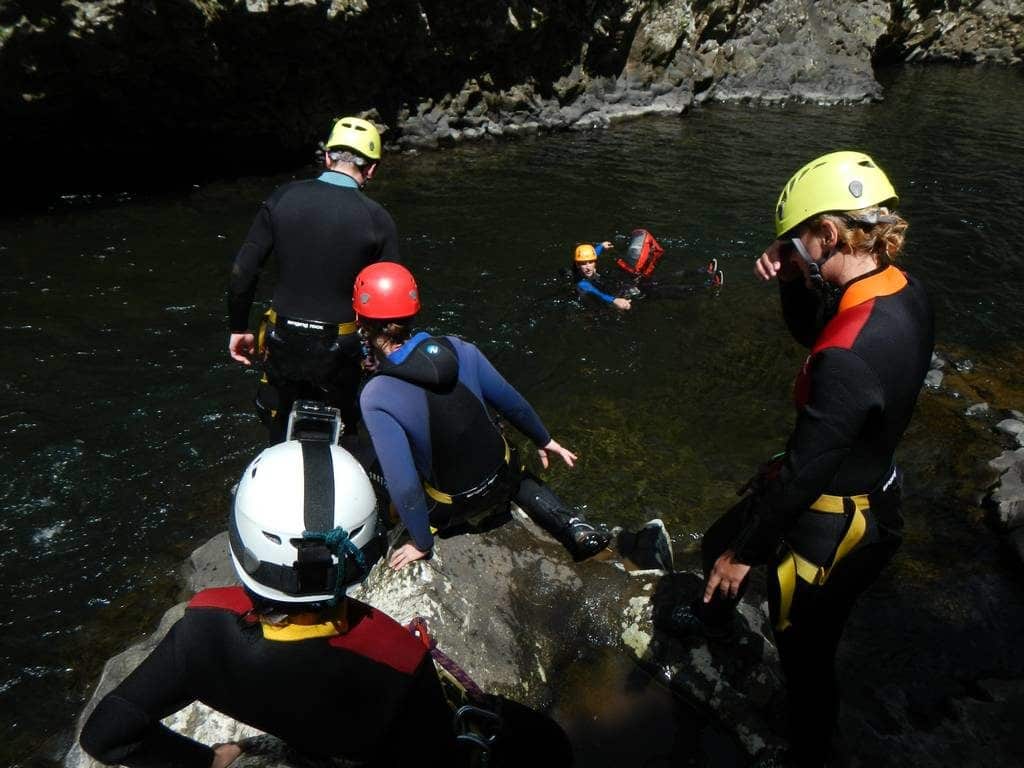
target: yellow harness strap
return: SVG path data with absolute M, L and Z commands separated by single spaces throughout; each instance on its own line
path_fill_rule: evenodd
M 258 355 L 262 356 L 265 350 L 265 340 L 268 324 L 276 324 L 277 314 L 272 307 L 264 313 L 258 328 L 257 339 L 257 345 L 256 350 Z
M 850 523 L 829 566 L 820 566 L 808 560 L 790 548 L 777 567 L 777 575 L 780 592 L 780 600 L 778 616 L 775 626 L 776 631 L 782 631 L 790 626 L 789 615 L 798 577 L 809 584 L 816 586 L 824 585 L 835 566 L 853 550 L 863 537 L 867 526 L 864 513 L 869 507 L 867 494 L 848 497 L 822 495 L 809 508 L 815 511 L 836 514 L 845 514 L 852 512 Z
M 453 496 L 434 487 L 426 481 L 423 481 L 423 487 L 426 494 L 432 499 L 443 504 L 450 505 L 454 503 Z M 504 463 L 507 464 L 510 462 L 511 453 L 509 443 L 502 438 L 505 446 Z M 485 484 L 492 480 L 488 479 Z

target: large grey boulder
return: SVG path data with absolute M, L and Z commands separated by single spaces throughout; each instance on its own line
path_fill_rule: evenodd
M 757 634 L 763 623 L 758 607 L 746 606 L 751 652 L 744 652 L 742 664 L 733 660 L 734 654 L 709 650 L 701 643 L 682 646 L 653 628 L 654 601 L 663 606 L 678 598 L 675 588 L 700 583 L 696 574 L 667 576 L 661 571 L 627 571 L 619 561 L 573 564 L 561 547 L 518 516 L 512 522 L 485 534 L 460 536 L 438 541 L 435 557 L 395 572 L 378 563 L 366 582 L 351 593 L 405 623 L 415 616 L 424 616 L 438 647 L 457 662 L 482 688 L 539 707 L 548 706 L 563 675 L 581 654 L 603 646 L 665 673 L 658 675 L 693 702 L 713 706 L 731 724 L 750 755 L 777 741 L 769 724 L 756 708 L 775 695 L 778 677 L 772 653 L 761 653 L 766 641 Z M 195 703 L 165 721 L 170 726 L 209 744 L 257 735 L 253 730 Z M 142 660 L 183 612 L 184 603 L 171 608 L 151 636 L 109 661 L 95 693 L 79 719 L 79 730 L 97 702 Z M 197 549 L 183 573 L 190 590 L 233 583 L 234 577 L 228 562 L 226 533 Z M 263 736 L 241 766 L 305 766 L 311 763 L 270 736 Z M 97 768 L 76 745 L 65 760 L 66 768 Z M 752 696 L 750 681 L 759 681 L 765 691 Z

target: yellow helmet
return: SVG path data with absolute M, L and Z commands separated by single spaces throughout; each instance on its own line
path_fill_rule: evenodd
M 366 120 L 353 117 L 342 117 L 336 121 L 325 145 L 328 150 L 338 148 L 350 149 L 372 160 L 380 160 L 381 154 L 381 144 L 379 132 L 373 124 Z
M 794 174 L 783 188 L 776 206 L 774 220 L 777 238 L 814 215 L 832 211 L 849 211 L 876 206 L 889 201 L 894 205 L 898 202 L 898 196 L 885 174 L 866 153 L 853 151 L 837 151 L 822 156 L 810 162 Z
M 594 247 L 589 244 L 582 244 L 577 246 L 574 253 L 574 263 L 583 263 L 596 261 L 597 255 Z

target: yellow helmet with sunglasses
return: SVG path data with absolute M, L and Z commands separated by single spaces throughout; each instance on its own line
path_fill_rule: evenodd
M 351 149 L 373 161 L 379 161 L 381 157 L 381 142 L 379 132 L 373 124 L 366 120 L 353 117 L 344 117 L 337 120 L 324 146 L 329 150 L 339 148 Z
M 794 174 L 783 188 L 776 206 L 774 218 L 776 237 L 780 237 L 810 217 L 821 213 L 851 211 L 880 205 L 884 203 L 898 204 L 898 196 L 886 175 L 866 153 L 853 151 L 837 151 L 819 157 L 807 164 Z

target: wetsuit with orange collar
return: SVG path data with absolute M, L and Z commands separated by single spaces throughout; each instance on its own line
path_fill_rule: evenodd
M 839 704 L 833 661 L 843 626 L 857 596 L 874 580 L 900 544 L 900 475 L 894 464 L 894 452 L 910 420 L 932 354 L 934 335 L 932 310 L 921 283 L 892 265 L 861 276 L 844 286 L 834 315 L 829 318 L 820 292 L 807 288 L 802 280 L 780 283 L 783 313 L 792 335 L 811 350 L 796 379 L 794 390 L 797 420 L 783 455 L 764 469 L 754 481 L 754 491 L 707 530 L 702 549 L 706 573 L 725 550 L 732 549 L 739 563 L 775 565 L 769 572 L 769 603 L 781 660 L 788 681 L 791 713 L 802 736 L 793 749 L 815 756 L 826 749 Z M 737 600 L 725 600 L 718 593 L 701 613 L 709 626 L 729 622 Z

